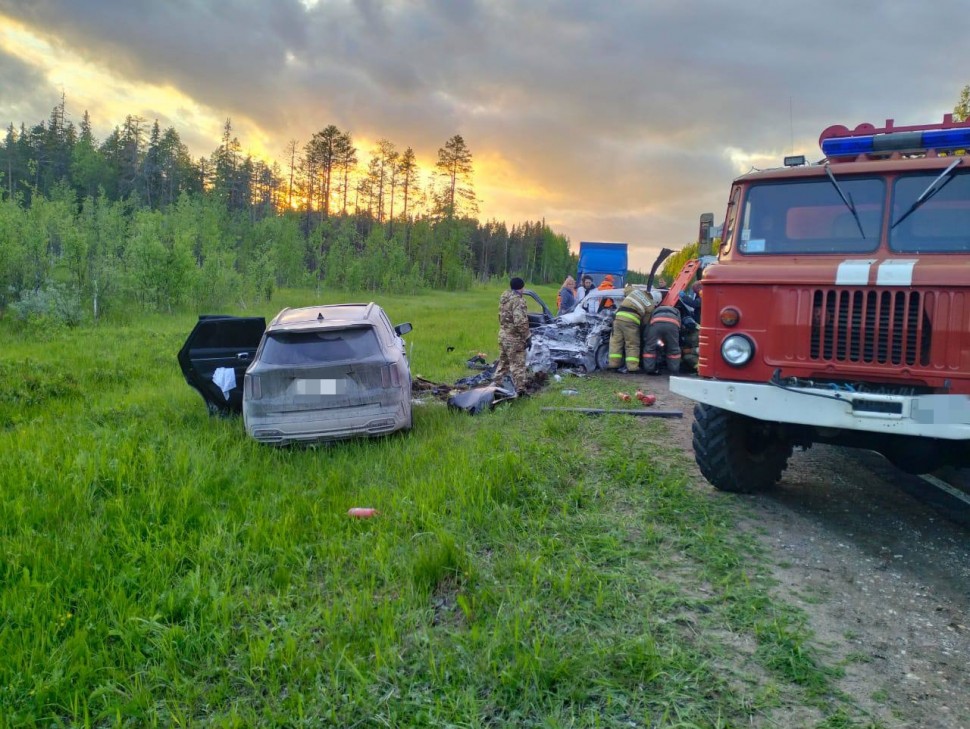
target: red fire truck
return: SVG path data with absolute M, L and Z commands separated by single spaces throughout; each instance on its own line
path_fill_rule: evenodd
M 819 138 L 824 160 L 807 165 L 803 158 L 786 158 L 784 167 L 748 173 L 732 182 L 718 262 L 704 269 L 699 378 L 671 377 L 671 390 L 696 401 L 692 444 L 701 472 L 717 489 L 753 493 L 778 482 L 794 448 L 826 443 L 877 450 L 901 469 L 920 474 L 944 465 L 970 466 L 970 153 L 970 122 L 954 122 L 948 114 L 940 125 L 897 127 L 889 119 L 884 126 L 828 127 Z

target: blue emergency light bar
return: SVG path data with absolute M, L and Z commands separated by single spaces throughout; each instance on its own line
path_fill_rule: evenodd
M 904 131 L 889 133 L 842 137 L 832 137 L 822 140 L 821 147 L 823 154 L 830 158 L 897 152 L 910 152 L 930 149 L 941 150 L 970 149 L 970 126 L 947 129 L 936 129 L 921 131 Z

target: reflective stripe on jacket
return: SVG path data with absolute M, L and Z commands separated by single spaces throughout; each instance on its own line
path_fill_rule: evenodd
M 641 318 L 635 312 L 627 310 L 621 308 L 616 314 L 616 318 L 621 318 L 629 320 L 638 325 L 641 323 Z
M 655 308 L 650 318 L 650 324 L 661 323 L 671 323 L 675 325 L 679 328 L 681 325 L 681 317 L 679 312 L 675 307 L 667 306 L 662 306 Z

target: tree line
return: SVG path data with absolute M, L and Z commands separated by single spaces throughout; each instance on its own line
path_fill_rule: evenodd
M 566 239 L 539 220 L 512 225 L 497 221 L 478 221 L 471 152 L 461 135 L 451 136 L 439 150 L 434 169 L 423 173 L 410 146 L 402 150 L 385 138 L 363 155 L 349 133 L 329 124 L 302 145 L 293 139 L 287 146 L 284 166 L 245 154 L 227 119 L 219 145 L 209 157 L 193 158 L 177 130 L 130 115 L 102 141 L 95 138 L 87 111 L 77 126 L 69 119 L 63 97 L 46 120 L 29 127 L 9 125 L 0 153 L 0 316 L 11 308 L 22 316 L 56 316 L 74 321 L 136 306 L 148 310 L 204 309 L 268 298 L 280 286 L 405 292 L 428 288 L 459 290 L 489 278 L 519 275 L 536 284 L 558 281 L 577 266 Z

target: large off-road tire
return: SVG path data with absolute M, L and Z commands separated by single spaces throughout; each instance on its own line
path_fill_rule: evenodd
M 717 489 L 737 493 L 753 493 L 771 488 L 778 482 L 792 452 L 793 444 L 784 437 L 776 424 L 765 422 L 705 404 L 695 404 L 692 430 L 695 459 L 704 477 Z

